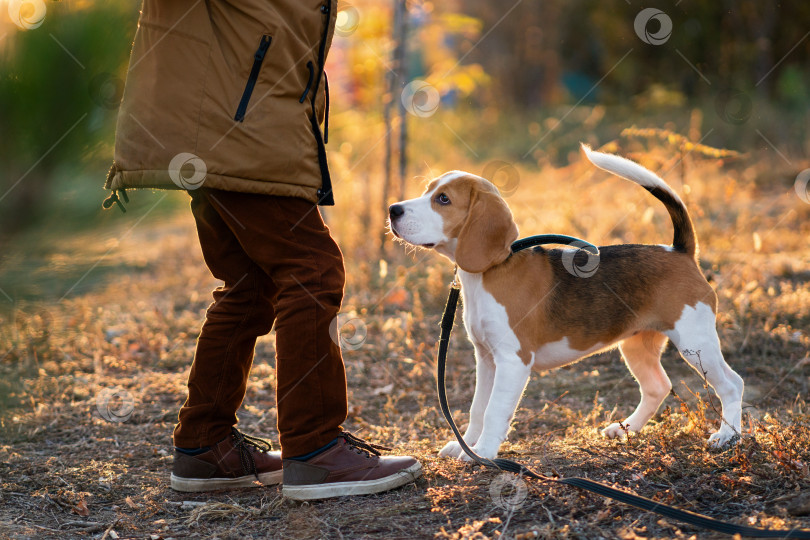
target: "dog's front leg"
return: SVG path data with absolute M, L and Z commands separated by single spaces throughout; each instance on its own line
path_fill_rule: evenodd
M 482 457 L 491 459 L 496 457 L 501 444 L 505 440 L 516 409 L 529 378 L 531 370 L 529 365 L 524 364 L 516 354 L 496 356 L 495 363 L 495 376 L 490 398 L 485 411 L 483 429 L 473 449 L 477 453 Z M 462 460 L 471 461 L 469 457 L 465 454 L 460 456 Z
M 491 354 L 483 343 L 473 340 L 475 348 L 476 364 L 476 385 L 469 416 L 469 424 L 463 437 L 465 442 L 470 446 L 475 445 L 483 429 L 485 412 L 489 401 L 493 385 L 495 372 L 495 365 Z M 441 457 L 459 458 L 464 452 L 458 442 L 454 440 L 445 445 L 439 453 Z

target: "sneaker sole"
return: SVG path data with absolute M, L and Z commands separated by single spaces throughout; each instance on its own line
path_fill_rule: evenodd
M 422 466 L 418 462 L 411 466 L 386 477 L 373 480 L 363 481 L 341 482 L 295 486 L 283 485 L 282 494 L 288 498 L 300 501 L 322 499 L 345 496 L 374 494 L 386 491 L 412 482 L 422 475 Z
M 257 481 L 256 476 L 251 475 L 235 478 L 214 478 L 204 479 L 179 477 L 171 473 L 170 481 L 171 489 L 181 492 L 200 492 L 232 489 L 246 487 L 257 487 Z M 273 485 L 282 483 L 283 474 L 281 470 L 258 474 L 258 482 L 264 485 Z

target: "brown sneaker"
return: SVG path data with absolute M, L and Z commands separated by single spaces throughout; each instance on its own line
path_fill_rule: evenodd
M 341 432 L 338 436 L 336 444 L 306 461 L 284 459 L 283 464 L 283 495 L 294 500 L 309 500 L 354 495 L 363 495 L 383 492 L 410 483 L 421 475 L 421 464 L 415 459 L 409 456 L 392 456 L 380 457 L 380 450 L 388 450 L 388 448 L 364 442 L 347 432 Z
M 171 489 L 183 492 L 198 492 L 256 486 L 258 482 L 265 485 L 276 484 L 282 482 L 282 461 L 280 452 L 271 452 L 270 443 L 265 440 L 245 435 L 233 428 L 230 436 L 213 446 L 206 452 L 192 456 L 175 450 L 171 483 Z

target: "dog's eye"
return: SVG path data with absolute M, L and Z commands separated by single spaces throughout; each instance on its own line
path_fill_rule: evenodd
M 443 205 L 447 205 L 451 202 L 449 198 L 445 193 L 441 193 L 436 197 L 436 201 L 440 204 Z

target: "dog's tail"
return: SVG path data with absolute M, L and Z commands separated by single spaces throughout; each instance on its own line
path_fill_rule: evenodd
M 589 146 L 583 144 L 582 148 L 588 160 L 598 167 L 602 169 L 637 183 L 646 189 L 664 204 L 670 215 L 674 228 L 673 249 L 685 253 L 693 257 L 697 256 L 698 245 L 696 236 L 692 222 L 685 205 L 680 198 L 665 181 L 654 173 L 635 162 L 619 156 L 591 150 Z

